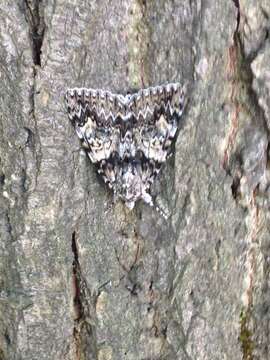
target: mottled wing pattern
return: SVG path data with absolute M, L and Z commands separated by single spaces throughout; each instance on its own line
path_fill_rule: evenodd
M 152 199 L 150 193 L 151 186 L 162 165 L 171 153 L 172 142 L 175 138 L 184 106 L 184 92 L 179 83 L 141 89 L 138 93 L 126 96 L 112 93 L 108 91 L 80 88 L 69 89 L 66 94 L 66 100 L 70 119 L 91 161 L 97 165 L 98 171 L 115 194 L 123 199 L 128 207 L 132 208 L 137 200 L 141 198 L 147 203 L 152 205 Z

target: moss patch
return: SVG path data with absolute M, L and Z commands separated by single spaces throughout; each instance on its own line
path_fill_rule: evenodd
M 240 316 L 240 329 L 239 342 L 240 340 L 243 356 L 243 360 L 253 360 L 253 357 L 254 343 L 252 339 L 252 333 L 250 329 L 249 328 L 250 317 L 250 313 L 251 312 L 242 310 Z

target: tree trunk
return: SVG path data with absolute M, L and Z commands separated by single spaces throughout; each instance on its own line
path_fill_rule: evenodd
M 269 197 L 268 140 L 270 124 L 270 40 L 270 4 L 269 0 L 190 0 L 55 1 L 51 0 L 2 0 L 0 18 L 0 127 L 0 233 L 0 360 L 64 359 L 135 360 L 269 359 L 269 308 L 270 302 L 269 279 Z M 164 166 L 153 190 L 157 204 L 170 215 L 166 221 L 155 209 L 139 202 L 131 212 L 121 201 L 113 202 L 112 194 L 96 174 L 94 167 L 84 153 L 66 112 L 64 95 L 67 88 L 76 86 L 106 89 L 121 93 L 154 85 L 178 81 L 187 86 L 187 103 L 173 157 Z

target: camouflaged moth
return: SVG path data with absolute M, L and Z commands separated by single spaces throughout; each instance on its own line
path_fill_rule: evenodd
M 148 204 L 152 206 L 151 186 L 161 167 L 172 151 L 172 142 L 175 140 L 184 106 L 184 90 L 178 83 L 174 83 L 140 90 L 136 93 L 127 95 L 115 94 L 108 91 L 83 88 L 68 89 L 66 93 L 66 102 L 70 119 L 90 159 L 96 166 L 98 171 L 117 197 L 121 198 L 131 210 L 134 206 L 136 201 L 142 199 Z

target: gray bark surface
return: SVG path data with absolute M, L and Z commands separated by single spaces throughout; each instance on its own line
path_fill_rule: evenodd
M 0 16 L 0 339 L 0 360 L 82 359 L 115 360 L 219 360 L 223 359 L 238 360 L 269 359 L 269 307 L 270 303 L 269 276 L 270 265 L 269 202 L 270 57 L 270 0 L 204 0 L 122 0 L 118 1 L 102 0 L 72 1 L 2 0 Z M 170 214 L 168 221 L 152 208 L 139 202 L 131 212 L 121 201 L 113 203 L 112 194 L 98 178 L 92 165 L 81 149 L 79 141 L 68 119 L 64 102 L 65 89 L 76 86 L 107 89 L 118 92 L 177 81 L 187 85 L 188 102 L 173 156 L 164 167 L 154 189 L 157 203 Z

